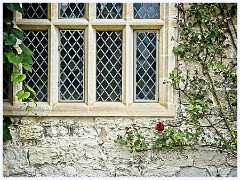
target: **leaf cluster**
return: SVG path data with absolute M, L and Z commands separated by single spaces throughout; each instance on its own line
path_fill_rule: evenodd
M 14 26 L 13 21 L 13 13 L 17 11 L 23 14 L 23 9 L 21 8 L 19 3 L 4 3 L 3 6 L 3 67 L 11 77 L 10 79 L 12 83 L 18 83 L 22 82 L 26 79 L 26 75 L 22 73 L 20 67 L 23 67 L 27 71 L 32 72 L 32 67 L 33 62 L 32 58 L 34 54 L 28 47 L 23 44 L 24 36 L 23 32 L 19 29 Z M 16 93 L 18 100 L 26 100 L 28 104 L 26 108 L 28 112 L 32 110 L 32 108 L 29 104 L 30 101 L 35 103 L 34 99 L 30 98 L 30 94 L 36 95 L 35 91 L 27 84 L 23 84 L 24 89 L 20 90 Z M 8 128 L 10 119 L 9 117 L 5 117 L 3 123 L 3 140 L 11 140 L 12 138 L 10 132 Z
M 180 129 L 178 128 L 168 127 L 163 131 L 154 131 L 152 132 L 153 136 L 151 138 L 143 135 L 143 134 L 142 130 L 133 126 L 127 128 L 126 133 L 123 135 L 118 135 L 116 141 L 115 139 L 115 143 L 119 144 L 121 146 L 126 147 L 130 149 L 130 152 L 140 152 L 150 150 L 161 150 L 165 148 L 169 148 L 183 146 L 188 146 L 196 144 L 199 141 L 201 133 L 201 128 L 197 131 L 190 128 Z

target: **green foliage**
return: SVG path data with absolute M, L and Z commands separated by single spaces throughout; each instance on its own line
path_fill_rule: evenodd
M 4 117 L 3 124 L 3 139 L 4 141 L 9 140 L 13 139 L 12 138 L 10 131 L 8 127 L 8 126 L 12 124 L 12 122 L 10 118 L 8 117 Z
M 237 130 L 236 123 L 231 123 L 237 121 L 237 100 L 236 96 L 237 86 L 237 75 L 236 71 L 237 65 L 237 48 L 236 43 L 237 37 L 237 33 L 234 22 L 237 17 L 237 4 L 229 3 L 188 3 L 186 4 L 180 3 L 175 5 L 178 11 L 177 21 L 179 25 L 178 30 L 178 38 L 173 40 L 177 41 L 177 46 L 173 48 L 173 53 L 177 56 L 178 63 L 176 67 L 169 75 L 169 82 L 178 93 L 180 108 L 178 116 L 182 118 L 182 124 L 188 127 L 184 129 L 168 127 L 162 132 L 155 132 L 152 141 L 143 136 L 138 137 L 138 133 L 142 134 L 140 130 L 128 130 L 124 136 L 118 136 L 116 141 L 118 144 L 129 147 L 133 151 L 139 151 L 168 148 L 177 146 L 199 144 L 199 142 L 217 148 L 222 152 L 226 152 L 234 156 L 237 156 Z M 209 143 L 206 129 L 216 136 Z M 202 127 L 201 121 L 207 122 L 206 127 Z M 141 149 L 138 144 L 148 144 Z M 217 121 L 211 117 L 219 117 Z
M 20 41 L 24 39 L 23 32 L 19 29 L 15 28 L 13 24 L 13 12 L 17 11 L 23 14 L 23 9 L 21 8 L 19 3 L 4 3 L 3 6 L 3 61 L 4 67 L 10 75 L 12 83 L 21 83 L 26 79 L 26 75 L 22 73 L 19 68 L 21 66 L 26 70 L 32 72 L 31 66 L 33 62 L 32 60 L 33 52 Z M 24 90 L 19 90 L 16 94 L 19 100 L 26 100 L 27 104 L 26 110 L 29 112 L 33 108 L 28 104 L 31 102 L 35 102 L 30 96 L 31 94 L 36 95 L 35 91 L 27 85 L 23 84 Z M 5 123 L 5 119 L 9 117 L 4 117 L 3 130 L 4 140 L 11 140 L 11 135 L 8 126 L 10 124 Z M 13 66 L 15 70 L 13 72 Z
M 200 127 L 197 132 L 195 129 L 190 128 L 182 129 L 184 130 L 171 127 L 167 127 L 164 131 L 157 131 L 155 130 L 152 132 L 153 136 L 152 138 L 143 135 L 143 133 L 141 129 L 137 128 L 133 126 L 127 128 L 126 133 L 123 135 L 118 135 L 116 141 L 115 139 L 115 143 L 128 148 L 130 149 L 130 152 L 138 152 L 150 150 L 160 150 L 166 148 L 170 148 L 180 146 L 189 146 L 197 144 L 199 140 L 200 134 L 201 136 L 200 130 L 202 133 L 202 129 Z
M 25 78 L 26 80 L 26 75 L 24 74 L 19 73 L 21 72 L 13 72 L 11 76 L 11 82 L 17 83 L 15 82 L 22 82 Z
M 187 122 L 198 128 L 199 127 L 201 119 L 205 119 L 210 125 L 216 135 L 215 142 L 220 151 L 225 151 L 234 155 L 236 155 L 237 142 L 236 125 L 232 125 L 231 121 L 237 121 L 236 116 L 237 103 L 236 96 L 237 78 L 236 71 L 237 61 L 236 57 L 229 57 L 229 49 L 234 50 L 236 54 L 237 49 L 235 40 L 237 36 L 233 21 L 236 16 L 236 4 L 210 3 L 198 4 L 194 3 L 188 8 L 182 4 L 178 4 L 179 15 L 178 19 L 179 23 L 179 27 L 178 46 L 173 49 L 174 54 L 178 57 L 179 64 L 174 71 L 170 75 L 171 83 L 175 89 L 179 91 L 181 97 L 180 102 L 183 101 L 185 105 L 184 109 L 187 113 L 189 118 Z M 212 108 L 216 108 L 221 119 L 217 124 L 210 120 Z M 178 72 L 182 72 L 184 68 L 187 73 L 175 73 Z M 227 129 L 227 133 L 224 133 L 223 129 Z M 224 124 L 224 126 L 220 127 L 220 123 Z
M 13 12 L 16 11 L 21 12 L 19 13 L 23 13 L 23 9 L 20 7 L 19 3 L 6 3 L 4 4 L 6 8 Z
M 31 66 L 33 62 L 32 60 L 33 52 L 27 47 L 23 44 L 19 42 L 24 39 L 24 37 L 23 32 L 19 29 L 15 28 L 13 25 L 13 12 L 18 11 L 23 14 L 23 11 L 19 4 L 20 3 L 3 3 L 4 7 L 3 10 L 4 14 L 3 23 L 3 52 L 4 50 L 3 58 L 3 62 L 8 71 L 11 75 L 11 82 L 15 83 L 19 83 L 24 81 L 26 79 L 26 75 L 21 73 L 19 70 L 19 65 L 22 65 L 23 68 L 28 71 L 32 72 L 32 70 Z M 19 100 L 24 99 L 28 102 L 32 101 L 33 100 L 29 98 L 32 92 L 32 94 L 36 94 L 34 90 L 27 85 L 24 85 L 26 90 L 21 90 L 17 92 L 16 96 L 17 96 Z M 12 68 L 14 65 L 16 70 L 12 72 Z M 18 39 L 19 43 L 16 43 Z

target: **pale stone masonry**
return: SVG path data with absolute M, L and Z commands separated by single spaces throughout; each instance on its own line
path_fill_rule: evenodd
M 117 134 L 123 134 L 125 131 L 125 127 L 135 123 L 147 130 L 154 129 L 156 123 L 160 120 L 166 124 L 174 122 L 174 119 L 144 118 L 107 117 L 97 118 L 71 117 L 27 117 L 23 118 L 17 117 L 13 117 L 14 122 L 11 129 L 13 140 L 4 144 L 3 156 L 4 168 L 3 170 L 4 176 L 18 177 L 53 176 L 86 176 L 97 177 L 108 176 L 112 177 L 127 176 L 165 176 L 169 177 L 176 176 L 182 177 L 193 176 L 197 177 L 206 176 L 219 176 L 224 177 L 237 175 L 237 164 L 236 160 L 227 156 L 227 154 L 218 152 L 209 148 L 195 148 L 197 149 L 185 148 L 181 149 L 175 148 L 168 150 L 156 151 L 154 152 L 150 151 L 138 153 L 131 153 L 126 149 L 119 146 L 114 143 Z
M 22 30 L 42 29 L 47 30 L 51 36 L 49 43 L 52 50 L 49 54 L 49 81 L 48 102 L 39 102 L 37 107 L 33 105 L 33 112 L 27 114 L 22 102 L 13 97 L 13 102 L 3 102 L 3 115 L 10 116 L 13 123 L 10 127 L 12 137 L 11 141 L 4 142 L 3 149 L 3 176 L 8 177 L 83 177 L 87 176 L 96 177 L 115 177 L 126 176 L 149 177 L 153 176 L 180 177 L 237 177 L 237 159 L 208 147 L 196 147 L 174 148 L 166 150 L 135 153 L 130 153 L 128 149 L 121 147 L 114 142 L 118 134 L 122 135 L 126 132 L 125 128 L 135 123 L 146 133 L 152 133 L 160 120 L 166 126 L 181 127 L 182 121 L 178 116 L 176 94 L 170 84 L 162 84 L 167 79 L 169 72 L 174 69 L 176 60 L 172 52 L 175 42 L 171 39 L 177 35 L 177 28 L 176 19 L 177 11 L 173 3 L 161 3 L 160 20 L 136 20 L 127 15 L 133 13 L 132 3 L 124 4 L 123 15 L 127 18 L 108 21 L 96 19 L 95 15 L 96 3 L 90 3 L 86 6 L 89 10 L 87 19 L 75 19 L 70 21 L 65 19 L 58 19 L 58 3 L 50 3 L 49 8 L 50 19 L 31 21 L 22 18 L 17 13 L 15 22 Z M 58 78 L 59 70 L 57 65 L 59 60 L 56 41 L 58 37 L 58 31 L 65 28 L 70 29 L 86 29 L 86 58 L 87 64 L 86 76 L 90 82 L 86 83 L 86 103 L 58 103 Z M 107 103 L 95 102 L 95 83 L 96 66 L 95 61 L 96 49 L 87 45 L 95 42 L 95 30 L 109 30 L 107 29 L 123 30 L 123 55 L 123 87 L 122 102 L 113 102 Z M 159 102 L 154 104 L 148 103 L 133 103 L 133 89 L 132 40 L 133 30 L 146 28 L 145 26 L 152 30 L 159 30 L 159 55 Z M 21 84 L 13 84 L 13 95 L 21 88 Z

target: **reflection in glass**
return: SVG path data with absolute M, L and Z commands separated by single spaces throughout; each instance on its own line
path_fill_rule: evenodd
M 136 100 L 155 100 L 156 98 L 156 45 L 157 33 L 155 32 L 148 32 L 140 31 L 136 33 L 136 50 L 135 48 L 136 54 L 136 75 L 135 73 L 136 79 Z
M 134 3 L 134 18 L 137 19 L 159 19 L 160 17 L 160 4 L 158 3 Z
M 120 31 L 97 31 L 97 78 L 96 82 L 97 86 L 97 91 L 96 98 L 97 96 L 97 101 L 121 101 L 122 87 L 122 32 Z

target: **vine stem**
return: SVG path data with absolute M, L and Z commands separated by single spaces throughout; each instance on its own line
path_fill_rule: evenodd
M 226 126 L 229 132 L 231 131 L 231 129 L 228 121 L 225 115 L 224 115 L 222 106 L 217 95 L 213 80 L 212 79 L 211 75 L 209 73 L 209 69 L 203 61 L 201 61 L 202 65 L 203 68 L 206 69 L 205 75 L 206 74 L 208 79 L 209 79 L 211 86 L 211 90 L 212 94 L 214 97 L 217 103 L 219 111 L 221 115 L 222 116 Z M 230 134 L 232 138 L 232 139 L 236 139 L 235 138 L 230 132 Z
M 210 119 L 208 119 L 204 114 L 204 118 L 208 121 L 211 126 L 209 127 L 212 127 L 218 135 L 222 140 L 226 140 L 225 139 L 220 132 L 219 132 Z M 190 99 L 192 98 L 188 96 L 185 91 L 181 90 L 186 97 Z
M 228 121 L 227 120 L 226 116 L 224 115 L 222 106 L 217 95 L 213 80 L 212 79 L 211 74 L 210 76 L 208 65 L 207 67 L 206 62 L 208 55 L 208 49 L 206 49 L 206 53 L 204 61 L 201 57 L 198 56 L 198 58 L 203 69 L 203 70 L 205 69 L 204 73 L 202 74 L 206 74 L 208 79 L 209 79 L 211 87 L 211 91 L 213 96 L 217 103 L 218 107 L 220 113 L 223 118 L 225 124 L 229 132 L 231 131 L 231 129 Z M 205 39 L 203 33 L 202 25 L 200 21 L 198 21 L 198 22 L 200 29 L 200 30 L 202 34 L 202 38 Z M 233 141 L 235 138 L 232 134 L 231 132 L 230 134 L 232 138 Z
M 228 19 L 226 25 L 227 23 L 227 26 L 228 32 L 231 38 L 234 48 L 237 50 L 237 46 L 234 40 L 232 32 L 229 26 Z M 218 4 L 219 7 L 221 11 L 223 18 L 224 16 L 224 11 L 221 5 L 222 4 Z M 235 26 L 234 28 L 234 29 L 236 33 Z
M 174 148 L 185 148 L 183 147 L 190 148 L 188 147 L 193 148 L 196 150 L 199 148 L 192 147 L 195 145 L 203 147 L 217 148 L 218 150 L 218 146 L 211 145 L 207 145 L 191 144 L 184 144 L 186 145 L 182 144 L 184 145 L 175 145 Z M 152 147 L 150 148 L 139 151 L 142 152 L 151 151 L 158 150 L 162 150 L 163 148 Z M 230 152 L 226 150 L 224 150 L 222 151 L 228 154 L 231 154 L 232 156 L 237 157 L 237 152 L 233 151 L 235 152 Z M 164 148 L 168 149 L 172 149 L 174 147 L 170 147 L 171 146 L 167 147 Z

